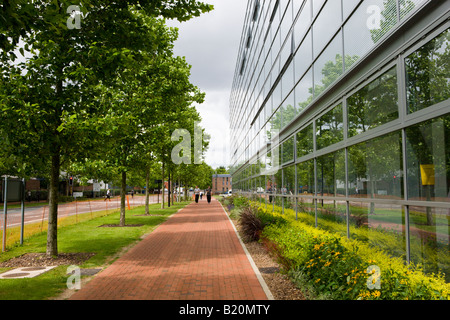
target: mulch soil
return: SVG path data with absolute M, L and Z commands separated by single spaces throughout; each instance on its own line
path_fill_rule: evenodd
M 31 267 L 56 266 L 63 265 L 79 265 L 83 263 L 90 258 L 96 254 L 94 253 L 61 253 L 56 257 L 49 256 L 45 253 L 28 253 L 23 255 L 16 257 L 0 263 L 0 268 L 8 268 Z

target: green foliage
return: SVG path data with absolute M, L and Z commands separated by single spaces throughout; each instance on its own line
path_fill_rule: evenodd
M 349 300 L 372 299 L 395 300 L 400 299 L 429 300 L 450 299 L 450 285 L 445 282 L 442 274 L 425 275 L 419 266 L 405 266 L 402 259 L 393 257 L 380 250 L 371 247 L 357 240 L 349 240 L 334 233 L 316 228 L 290 216 L 282 215 L 279 210 L 268 212 L 261 206 L 258 210 L 263 210 L 267 214 L 285 219 L 286 223 L 267 224 L 261 235 L 262 241 L 275 256 L 292 278 L 309 285 L 314 290 L 314 296 L 329 299 L 342 299 Z

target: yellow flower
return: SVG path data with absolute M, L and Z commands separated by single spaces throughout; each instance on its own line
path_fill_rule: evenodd
M 320 278 L 316 280 L 315 283 L 316 283 L 320 282 Z
M 324 266 L 326 267 L 330 265 L 332 263 L 328 261 L 329 262 L 326 262 Z
M 381 293 L 381 292 L 377 290 L 373 292 L 372 295 L 376 298 L 380 297 Z

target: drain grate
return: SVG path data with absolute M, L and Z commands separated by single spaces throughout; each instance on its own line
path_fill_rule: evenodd
M 42 274 L 56 267 L 57 266 L 52 266 L 48 267 L 23 267 L 10 270 L 1 274 L 0 275 L 0 279 L 13 279 L 28 278 L 32 278 Z
M 80 269 L 80 275 L 85 276 L 91 276 L 96 274 L 102 270 L 103 269 Z M 73 270 L 70 272 L 66 274 L 70 274 L 70 275 L 75 273 L 75 270 Z
M 26 273 L 20 272 L 22 273 L 12 273 L 1 276 L 4 278 L 21 278 L 29 275 L 31 273 Z
M 263 273 L 267 274 L 271 274 L 279 272 L 279 267 L 263 267 L 259 268 L 260 272 Z

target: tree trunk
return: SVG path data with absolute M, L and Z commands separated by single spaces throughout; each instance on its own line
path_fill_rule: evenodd
M 125 207 L 126 187 L 126 172 L 124 171 L 122 172 L 121 187 L 121 193 L 120 191 L 121 197 L 120 216 L 120 220 L 119 225 L 123 227 L 124 226 L 125 226 Z
M 177 198 L 177 202 L 181 202 L 182 201 L 181 194 L 181 179 L 179 175 L 178 178 L 178 183 Z
M 165 190 L 164 175 L 164 161 L 162 164 L 162 185 L 161 192 L 162 196 L 161 209 L 164 209 L 164 197 L 165 193 L 164 188 Z
M 146 189 L 145 210 L 145 214 L 149 214 L 149 184 L 150 170 L 147 166 L 146 171 Z
M 171 201 L 171 174 L 169 169 L 168 174 L 168 207 L 170 207 Z
M 57 239 L 57 229 L 58 207 L 58 196 L 59 182 L 60 164 L 60 160 L 59 147 L 56 154 L 51 157 L 51 172 L 50 176 L 49 199 L 48 226 L 47 239 L 47 245 L 46 254 L 49 256 L 58 256 Z

